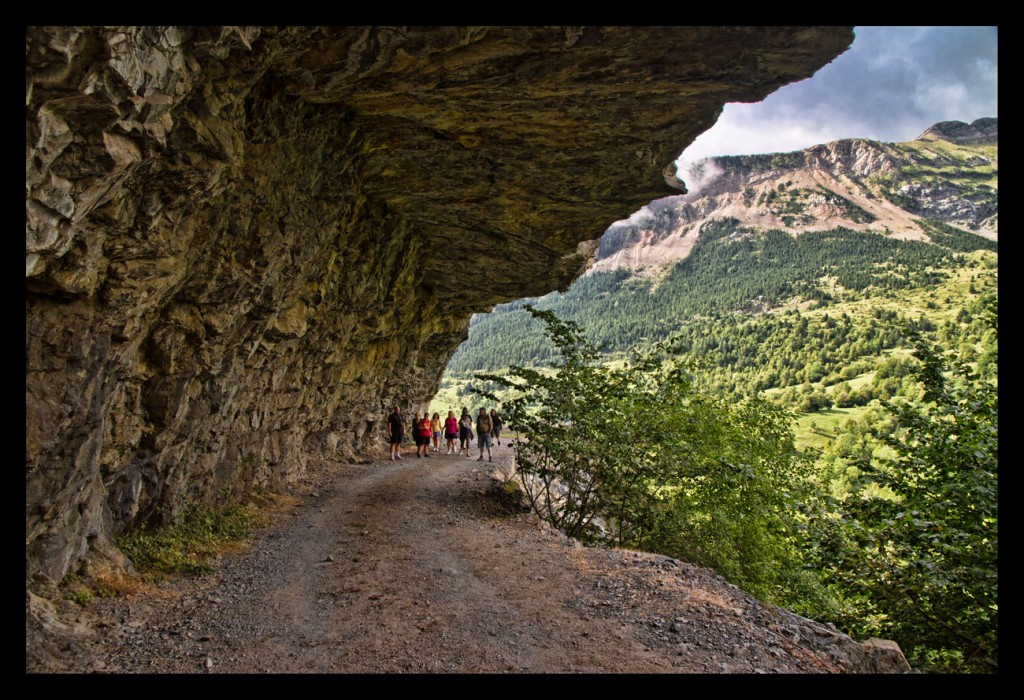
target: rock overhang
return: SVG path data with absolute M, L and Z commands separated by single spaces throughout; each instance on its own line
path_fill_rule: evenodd
M 369 27 L 325 28 L 306 51 L 281 61 L 271 69 L 285 91 L 310 104 L 340 106 L 364 138 L 366 191 L 406 218 L 430 240 L 457 241 L 471 235 L 490 239 L 482 252 L 501 248 L 518 264 L 493 271 L 494 303 L 566 287 L 591 261 L 582 255 L 567 261 L 581 239 L 596 239 L 611 224 L 658 197 L 673 194 L 664 171 L 694 138 L 713 124 L 725 101 L 758 101 L 781 85 L 806 77 L 850 46 L 852 29 L 836 27 Z M 445 285 L 454 266 L 443 256 L 425 262 L 445 293 L 460 295 L 460 285 Z M 538 285 L 529 284 L 521 265 L 535 263 L 557 273 L 545 275 L 537 268 Z
M 851 27 L 28 27 L 26 33 L 27 534 L 29 569 L 57 579 L 84 559 L 119 561 L 112 536 L 135 523 L 172 516 L 190 503 L 239 498 L 254 486 L 278 486 L 302 476 L 306 454 L 324 449 L 351 455 L 378 440 L 386 407 L 420 405 L 435 391 L 447 359 L 464 337 L 470 316 L 504 301 L 566 288 L 588 265 L 604 228 L 670 191 L 665 170 L 688 144 L 713 124 L 726 101 L 758 101 L 780 86 L 809 76 L 851 45 Z

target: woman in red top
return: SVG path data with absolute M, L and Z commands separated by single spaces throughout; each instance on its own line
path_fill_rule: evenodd
M 458 438 L 458 422 L 455 417 L 454 412 L 450 410 L 447 418 L 445 421 L 445 437 L 448 449 L 447 454 L 453 454 L 455 447 L 455 442 Z
M 431 423 L 429 415 L 425 412 L 421 418 L 417 411 L 414 423 L 415 437 L 417 445 L 417 457 L 430 457 Z

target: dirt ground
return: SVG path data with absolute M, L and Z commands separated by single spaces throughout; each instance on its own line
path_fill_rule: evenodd
M 522 509 L 501 486 L 501 474 L 511 468 L 512 450 L 506 443 L 494 449 L 495 463 L 440 453 L 419 459 L 407 448 L 402 461 L 382 460 L 353 465 L 324 461 L 315 466 L 291 508 L 279 513 L 241 552 L 221 558 L 213 575 L 165 584 L 145 595 L 98 600 L 72 624 L 52 622 L 43 634 L 38 621 L 54 614 L 45 601 L 30 601 L 27 628 L 27 669 L 29 673 L 178 674 L 460 674 L 853 673 L 907 671 L 889 648 L 856 643 L 825 626 L 760 603 L 706 569 L 658 555 L 614 549 L 582 547 Z

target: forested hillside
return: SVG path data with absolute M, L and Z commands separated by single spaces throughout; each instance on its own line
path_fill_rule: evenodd
M 831 319 L 827 309 L 839 309 L 839 331 L 830 334 L 830 348 L 819 359 L 829 369 L 897 345 L 895 325 L 882 329 L 882 320 L 941 322 L 953 306 L 971 301 L 970 295 L 954 299 L 964 280 L 976 280 L 975 293 L 991 284 L 995 255 L 959 253 L 942 246 L 843 229 L 808 233 L 795 238 L 779 231 L 752 231 L 733 220 L 705 223 L 692 254 L 659 280 L 636 276 L 624 269 L 587 275 L 566 292 L 534 300 L 536 305 L 583 325 L 590 341 L 612 355 L 682 332 L 685 349 L 703 354 L 713 350 L 721 364 L 736 371 L 763 370 L 759 388 L 787 387 L 797 380 L 792 375 L 807 357 L 791 357 L 784 347 L 777 353 L 765 353 L 767 335 L 786 336 L 786 328 L 797 328 L 797 342 L 818 319 Z M 479 370 L 493 371 L 513 364 L 532 364 L 549 360 L 553 349 L 543 338 L 542 327 L 521 310 L 524 302 L 514 302 L 474 319 L 470 336 L 448 364 L 452 376 Z M 915 301 L 915 292 L 941 289 L 948 285 L 949 300 Z M 974 235 L 979 250 L 991 250 L 995 244 Z M 854 330 L 851 314 L 866 317 Z

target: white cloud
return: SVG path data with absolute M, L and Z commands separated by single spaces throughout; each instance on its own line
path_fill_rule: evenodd
M 688 163 L 710 156 L 794 151 L 838 139 L 863 138 L 893 142 L 913 139 L 936 122 L 954 120 L 969 122 L 982 117 L 997 117 L 997 31 L 995 27 L 857 27 L 852 47 L 808 79 L 781 88 L 758 104 L 727 103 L 717 123 L 693 142 L 676 162 L 680 172 L 686 171 Z
M 765 115 L 758 105 L 732 103 L 725 106 L 722 116 L 715 127 L 701 135 L 684 153 L 679 167 L 680 171 L 687 170 L 686 163 L 693 163 L 702 158 L 717 155 L 733 155 L 778 152 L 786 152 L 841 138 L 842 128 L 834 124 L 821 122 L 810 123 L 793 119 L 787 115 Z M 690 181 L 683 177 L 689 186 Z
M 616 221 L 608 228 L 616 227 L 631 226 L 637 226 L 648 220 L 652 219 L 654 215 L 650 206 L 648 205 L 635 212 L 627 219 Z
M 687 185 L 688 193 L 682 196 L 683 200 L 689 202 L 699 197 L 704 189 L 720 176 L 725 171 L 715 163 L 713 159 L 708 159 L 693 163 L 685 163 L 683 168 L 677 174 Z

